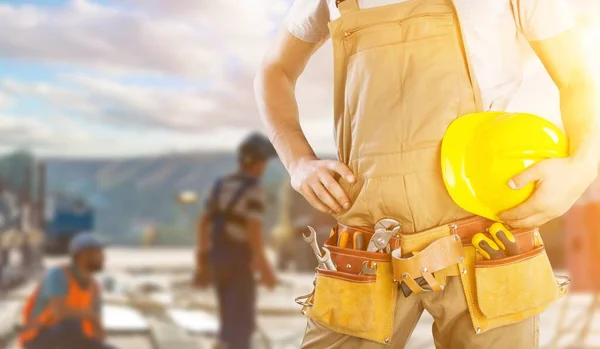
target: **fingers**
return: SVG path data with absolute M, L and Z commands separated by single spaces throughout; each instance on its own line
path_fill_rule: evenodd
M 332 195 L 338 204 L 345 209 L 350 209 L 350 201 L 346 194 L 337 181 L 335 181 L 333 177 L 328 173 L 320 173 L 319 176 L 320 181 L 328 192 Z M 330 206 L 330 208 L 334 208 Z
M 530 228 L 540 226 L 546 223 L 551 219 L 547 215 L 542 213 L 538 213 L 524 218 L 512 221 L 505 222 L 513 228 L 519 229 L 520 228 Z
M 549 211 L 543 201 L 543 195 L 540 195 L 540 192 L 534 192 L 534 194 L 526 201 L 522 204 L 512 209 L 506 211 L 500 214 L 499 218 L 514 228 L 529 228 L 541 225 L 553 218 L 552 212 Z
M 524 171 L 514 177 L 509 181 L 508 185 L 513 189 L 520 189 L 524 187 L 528 184 L 532 182 L 540 180 L 541 174 L 540 168 L 537 163 L 530 167 Z
M 539 213 L 543 210 L 536 195 L 534 194 L 526 201 L 520 205 L 516 207 L 501 213 L 499 216 L 502 220 L 508 223 L 512 221 L 520 220 Z
M 348 167 L 348 166 L 343 163 L 339 161 L 333 160 L 327 160 L 325 161 L 326 167 L 327 169 L 336 173 L 349 182 L 352 183 L 355 181 L 355 177 L 351 170 Z
M 317 196 L 311 187 L 307 184 L 303 184 L 301 188 L 301 193 L 310 204 L 316 209 L 324 213 L 331 213 L 331 209 L 322 202 L 321 201 Z
M 312 183 L 311 182 L 311 187 L 314 192 L 321 202 L 329 208 L 333 212 L 337 212 L 341 211 L 342 207 L 326 188 L 320 180 L 318 180 Z
M 354 182 L 356 179 L 350 169 L 344 164 L 338 161 L 332 160 L 320 160 L 306 168 L 307 175 L 299 179 L 293 187 L 304 196 L 307 201 L 315 208 L 320 211 L 328 214 L 337 213 L 350 208 L 350 200 L 338 182 L 334 177 L 336 174 L 340 175 L 343 179 L 349 182 Z

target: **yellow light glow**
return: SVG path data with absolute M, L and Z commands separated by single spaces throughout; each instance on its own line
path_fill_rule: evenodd
M 183 191 L 178 194 L 177 199 L 180 203 L 185 204 L 192 204 L 196 202 L 198 198 L 196 193 L 192 191 Z

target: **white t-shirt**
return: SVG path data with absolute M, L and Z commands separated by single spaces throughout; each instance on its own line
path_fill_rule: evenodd
M 523 72 L 522 56 L 524 48 L 521 36 L 531 42 L 550 38 L 571 29 L 575 24 L 573 15 L 566 0 L 453 0 L 463 29 L 464 39 L 474 72 L 480 87 L 484 107 L 488 110 L 505 110 L 521 83 Z M 308 42 L 317 42 L 329 36 L 328 22 L 337 19 L 340 15 L 334 0 L 295 0 L 286 19 L 286 27 L 295 37 Z M 415 0 L 358 0 L 359 7 L 368 8 Z

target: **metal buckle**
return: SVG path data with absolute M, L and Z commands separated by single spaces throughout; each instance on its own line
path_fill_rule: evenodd
M 313 305 L 313 304 L 308 302 L 308 301 L 314 294 L 314 289 L 312 292 L 306 295 L 300 296 L 295 298 L 295 303 L 303 307 L 312 307 Z
M 562 288 L 570 284 L 571 283 L 571 279 L 567 276 L 559 275 L 554 275 L 558 286 L 560 288 Z M 560 281 L 561 279 L 562 281 L 562 282 Z

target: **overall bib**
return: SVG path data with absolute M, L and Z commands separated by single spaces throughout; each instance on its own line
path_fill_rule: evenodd
M 443 184 L 440 161 L 441 140 L 449 124 L 461 115 L 482 111 L 479 88 L 471 71 L 458 20 L 452 0 L 410 0 L 397 4 L 365 9 L 358 8 L 357 0 L 341 0 L 338 5 L 342 17 L 329 23 L 334 53 L 334 116 L 339 159 L 350 167 L 357 179 L 355 183 L 339 181 L 353 205 L 336 216 L 340 227 L 372 227 L 380 219 L 393 218 L 402 223 L 402 248 L 415 252 L 450 233 L 447 227 L 441 230 L 435 228 L 473 216 L 453 203 Z M 302 349 L 342 348 L 403 348 L 425 308 L 435 320 L 432 330 L 437 349 L 477 349 L 536 348 L 538 339 L 536 312 L 502 321 L 502 326 L 475 329 L 470 310 L 475 309 L 473 291 L 466 297 L 463 285 L 475 286 L 471 268 L 454 265 L 447 274 L 434 276 L 439 280 L 446 280 L 442 291 L 418 293 L 406 298 L 398 289 L 380 285 L 399 279 L 390 270 L 390 257 L 380 257 L 376 278 L 359 274 L 355 269 L 357 254 L 336 249 L 334 242 L 330 248 L 340 271 L 356 271 L 354 275 L 317 270 L 316 291 L 308 298 L 315 304 L 303 304 L 309 319 Z M 552 275 L 545 253 L 538 246 L 536 261 Z M 377 318 L 390 308 L 391 318 L 378 322 Z M 472 246 L 468 253 L 472 260 L 476 256 Z M 533 232 L 526 239 L 533 241 Z M 355 282 L 351 287 L 343 283 Z
M 213 213 L 212 217 L 210 261 L 211 269 L 216 288 L 219 304 L 220 325 L 219 340 L 228 349 L 249 349 L 251 340 L 255 327 L 255 284 L 252 266 L 252 250 L 247 242 L 234 241 L 225 231 L 225 224 L 232 209 L 247 191 L 258 182 L 254 179 L 245 179 L 224 209 Z M 222 186 L 222 181 L 217 181 L 211 198 L 218 202 Z

